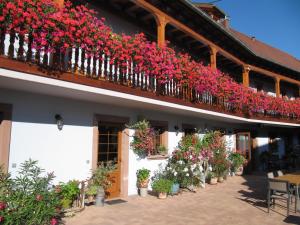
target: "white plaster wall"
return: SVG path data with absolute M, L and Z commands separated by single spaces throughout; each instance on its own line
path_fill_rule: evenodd
M 94 114 L 101 114 L 130 117 L 131 122 L 136 121 L 138 116 L 141 115 L 150 120 L 168 121 L 169 130 L 168 143 L 169 155 L 175 149 L 182 136 L 182 124 L 191 124 L 200 129 L 218 126 L 226 128 L 232 127 L 232 124 L 228 124 L 200 119 L 183 115 L 182 116 L 169 113 L 151 110 L 146 110 L 139 108 L 121 108 L 116 106 L 57 97 L 10 90 L 0 89 L 0 103 L 6 103 L 13 104 L 12 127 L 10 153 L 9 170 L 14 177 L 21 163 L 30 158 L 39 161 L 39 165 L 48 172 L 54 171 L 56 177 L 55 182 L 61 181 L 65 182 L 72 179 L 84 180 L 90 176 L 92 156 L 93 128 L 92 126 Z M 129 195 L 137 194 L 136 181 L 136 170 L 144 167 L 151 170 L 151 176 L 158 168 L 159 164 L 164 164 L 166 160 L 160 160 L 138 159 L 131 149 L 129 151 L 129 170 L 128 179 L 129 185 Z M 61 131 L 58 130 L 55 121 L 55 114 L 59 114 L 63 117 L 65 125 Z M 174 129 L 175 125 L 179 126 L 180 131 L 177 135 Z M 131 137 L 134 132 L 131 130 Z M 232 139 L 229 135 L 227 138 Z

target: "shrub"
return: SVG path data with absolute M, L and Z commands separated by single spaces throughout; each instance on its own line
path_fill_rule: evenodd
M 171 189 L 173 184 L 173 182 L 167 179 L 161 178 L 160 179 L 154 180 L 154 182 L 152 184 L 152 190 L 158 193 L 171 193 Z
M 58 219 L 59 215 L 57 210 L 60 204 L 60 201 L 57 193 L 53 190 L 52 181 L 54 177 L 53 173 L 44 174 L 44 170 L 37 166 L 37 162 L 30 159 L 22 164 L 17 176 L 14 178 L 8 180 L 7 187 L 5 194 L 1 196 L 0 217 L 3 223 L 9 225 L 23 224 L 42 225 L 51 224 L 53 225 L 58 224 Z
M 61 201 L 62 207 L 66 209 L 66 208 L 70 208 L 71 205 L 76 198 L 80 193 L 79 184 L 79 182 L 75 180 L 72 180 L 65 184 L 66 183 L 60 183 L 61 195 Z

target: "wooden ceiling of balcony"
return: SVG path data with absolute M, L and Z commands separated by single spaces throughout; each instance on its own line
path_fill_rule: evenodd
M 233 55 L 245 62 L 276 73 L 284 74 L 288 77 L 298 80 L 300 80 L 300 74 L 294 71 L 271 62 L 254 56 L 228 34 L 221 28 L 211 23 L 208 18 L 202 17 L 182 3 L 182 1 L 158 0 L 146 0 L 149 2 L 160 10 L 184 24 Z M 140 7 L 130 0 L 96 0 L 98 1 L 88 0 L 87 2 L 93 5 L 95 4 L 120 16 L 129 22 L 134 24 L 141 28 L 151 40 L 155 41 L 157 29 L 155 19 L 151 13 Z M 194 38 L 169 24 L 166 27 L 166 39 L 171 42 L 172 46 L 179 51 L 186 51 L 196 59 L 200 60 L 207 64 L 209 59 L 209 50 L 206 45 L 194 39 Z M 221 68 L 226 67 L 228 70 L 228 64 L 233 64 L 229 66 L 235 71 L 241 67 L 230 60 L 223 60 L 224 56 L 218 64 Z

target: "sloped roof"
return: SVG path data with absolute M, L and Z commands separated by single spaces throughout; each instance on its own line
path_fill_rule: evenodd
M 252 38 L 242 33 L 231 28 L 229 28 L 229 30 L 233 36 L 234 36 L 242 42 L 257 56 L 273 62 L 296 71 L 300 72 L 300 60 L 299 60 L 285 52 L 260 41 L 254 38 Z
M 201 7 L 197 7 L 199 3 L 195 3 L 190 0 L 179 0 L 188 6 L 194 11 L 198 13 L 198 14 L 207 18 L 209 22 L 218 27 L 224 32 L 228 35 L 234 40 L 239 42 L 242 46 L 253 54 L 257 57 L 262 58 L 266 60 L 295 71 L 299 73 L 300 71 L 300 60 L 289 54 L 283 51 L 269 45 L 258 40 L 253 41 L 252 38 L 246 35 L 231 28 L 224 27 L 223 25 L 213 20 Z M 205 3 L 202 5 L 214 5 L 210 4 Z M 221 11 L 216 5 L 215 7 Z

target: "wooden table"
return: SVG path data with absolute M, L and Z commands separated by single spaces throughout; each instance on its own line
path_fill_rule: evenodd
M 287 174 L 286 174 L 282 176 L 279 176 L 274 179 L 276 179 L 284 181 L 288 181 L 291 184 L 295 185 L 296 187 L 297 206 L 297 211 L 300 212 L 300 199 L 299 195 L 300 181 L 300 172 L 295 173 Z

